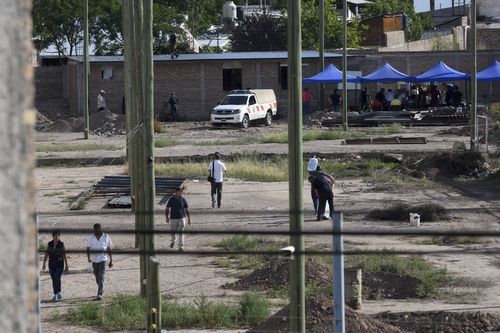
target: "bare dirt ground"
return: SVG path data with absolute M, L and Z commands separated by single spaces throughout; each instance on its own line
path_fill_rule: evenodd
M 474 197 L 454 186 L 433 184 L 425 185 L 409 184 L 396 187 L 373 187 L 359 179 L 340 179 L 335 190 L 336 209 L 345 212 L 344 229 L 367 230 L 409 230 L 409 223 L 393 223 L 368 221 L 364 213 L 396 200 L 412 203 L 438 203 L 450 210 L 452 217 L 450 221 L 422 223 L 421 230 L 462 230 L 469 229 L 500 230 L 499 195 Z M 442 246 L 419 244 L 415 238 L 403 237 L 386 237 L 348 236 L 345 241 L 358 249 L 395 249 L 412 251 L 425 250 L 465 250 L 460 254 L 441 254 L 425 255 L 438 267 L 445 267 L 456 276 L 467 281 L 457 290 L 449 290 L 443 299 L 364 301 L 362 312 L 369 315 L 387 311 L 451 310 L 500 312 L 500 255 L 476 254 L 464 251 L 476 248 L 498 250 L 498 239 L 489 239 L 488 243 L 476 245 Z M 185 196 L 190 203 L 193 224 L 190 229 L 229 230 L 288 230 L 288 183 L 262 183 L 228 179 L 224 185 L 223 205 L 221 209 L 211 209 L 209 197 L 209 184 L 203 179 L 189 181 Z M 120 166 L 78 168 L 40 168 L 36 170 L 38 192 L 37 201 L 40 228 L 88 228 L 90 233 L 93 223 L 100 222 L 106 230 L 133 228 L 133 217 L 129 211 L 104 209 L 105 199 L 91 199 L 82 211 L 68 211 L 66 199 L 83 191 L 105 175 L 124 174 L 124 167 Z M 240 293 L 221 288 L 224 284 L 236 282 L 239 271 L 218 267 L 212 263 L 215 257 L 185 254 L 172 251 L 171 255 L 161 256 L 161 291 L 166 298 L 180 302 L 189 302 L 204 294 L 214 300 L 230 302 Z M 219 149 L 224 153 L 259 151 L 287 153 L 287 145 L 195 146 L 195 141 L 245 139 L 286 130 L 286 124 L 275 124 L 270 127 L 253 127 L 246 131 L 238 129 L 212 129 L 203 123 L 180 123 L 167 126 L 167 133 L 160 136 L 178 141 L 184 144 L 157 150 L 157 155 L 173 156 L 205 155 Z M 98 329 L 68 326 L 61 317 L 68 309 L 82 303 L 91 302 L 96 293 L 96 286 L 85 254 L 70 254 L 69 259 L 70 272 L 63 277 L 63 302 L 51 303 L 51 282 L 48 273 L 41 273 L 40 294 L 42 301 L 42 327 L 45 332 L 102 332 Z M 430 143 L 426 145 L 356 146 L 343 146 L 337 141 L 304 143 L 304 151 L 332 152 L 395 151 L 450 150 L 454 141 L 466 141 L 465 137 L 439 136 L 437 128 L 404 129 L 405 135 L 426 135 Z M 114 256 L 114 267 L 106 271 L 105 299 L 118 294 L 139 294 L 139 259 L 132 255 Z M 304 182 L 305 229 L 331 231 L 330 222 L 313 222 L 312 206 L 309 197 L 309 185 Z M 186 251 L 210 249 L 213 244 L 224 237 L 215 235 L 186 235 Z M 40 133 L 37 142 L 81 142 L 75 133 Z M 84 249 L 85 235 L 63 233 L 62 238 L 68 249 Z M 110 233 L 116 249 L 132 249 L 135 242 L 132 236 Z M 331 245 L 331 236 L 306 236 L 306 246 Z M 109 144 L 124 144 L 124 137 L 92 137 L 91 141 Z M 82 156 L 78 153 L 39 153 L 39 158 Z M 159 235 L 156 240 L 157 248 L 168 251 L 168 235 Z M 124 153 L 121 151 L 91 151 L 92 156 L 105 156 Z M 167 229 L 162 213 L 156 215 L 157 229 Z M 220 332 L 224 330 L 178 330 L 183 333 L 204 332 Z M 50 235 L 39 235 L 44 242 L 50 240 Z M 226 330 L 232 333 L 241 332 L 245 330 Z

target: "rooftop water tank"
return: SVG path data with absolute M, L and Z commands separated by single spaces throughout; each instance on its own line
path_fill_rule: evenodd
M 237 7 L 234 3 L 233 1 L 226 1 L 223 6 L 222 18 L 226 20 L 232 20 L 230 21 L 236 20 L 237 16 Z

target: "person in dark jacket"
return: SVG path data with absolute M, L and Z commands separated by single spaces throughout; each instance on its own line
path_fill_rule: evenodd
M 318 199 L 318 205 L 316 222 L 317 221 L 328 219 L 328 218 L 324 216 L 326 204 L 327 201 L 329 205 L 330 215 L 332 218 L 334 209 L 333 200 L 333 189 L 332 191 L 333 184 L 330 176 L 322 173 L 317 168 L 317 172 L 312 176 L 311 182 L 312 190 L 315 191 L 316 195 Z
M 52 281 L 53 291 L 52 301 L 59 301 L 62 299 L 61 292 L 61 279 L 63 271 L 68 272 L 69 269 L 66 255 L 64 243 L 60 239 L 60 231 L 55 229 L 52 233 L 53 240 L 48 242 L 47 248 L 45 253 L 42 266 L 42 270 L 45 271 L 46 269 L 46 262 L 49 258 L 49 270 Z

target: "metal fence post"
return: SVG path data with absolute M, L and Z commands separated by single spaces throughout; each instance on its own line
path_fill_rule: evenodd
M 334 253 L 333 258 L 333 279 L 334 315 L 334 333 L 345 333 L 345 329 L 344 288 L 344 272 L 343 235 L 341 234 L 343 227 L 343 216 L 342 212 L 333 212 L 332 220 L 333 226 L 333 249 Z

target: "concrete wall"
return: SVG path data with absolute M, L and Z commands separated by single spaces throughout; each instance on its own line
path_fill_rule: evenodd
M 490 18 L 495 17 L 500 17 L 500 8 L 498 0 L 477 0 L 477 11 L 479 16 L 490 17 Z
M 33 333 L 38 331 L 39 323 L 37 281 L 37 268 L 36 226 L 34 215 L 34 182 L 33 178 L 34 158 L 32 134 L 36 117 L 33 108 L 33 78 L 31 32 L 31 0 L 0 0 L 0 152 L 2 156 L 0 160 L 0 254 L 0 320 L 0 332 Z

